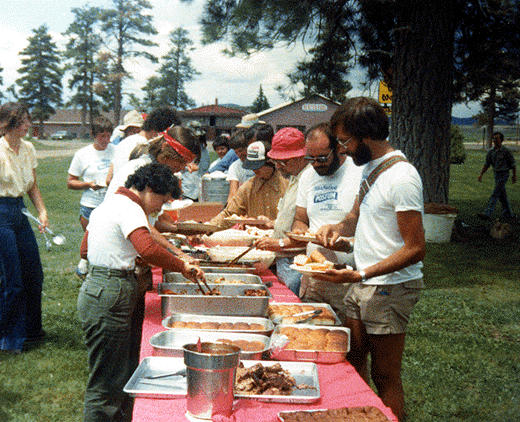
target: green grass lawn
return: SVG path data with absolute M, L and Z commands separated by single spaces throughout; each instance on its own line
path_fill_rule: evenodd
M 466 164 L 451 167 L 450 203 L 460 210 L 459 217 L 468 227 L 463 240 L 446 244 L 428 244 L 424 270 L 427 288 L 415 309 L 410 323 L 403 365 L 403 376 L 409 421 L 514 421 L 520 418 L 520 257 L 518 242 L 520 231 L 518 224 L 514 225 L 515 233 L 512 239 L 503 241 L 492 240 L 487 234 L 488 227 L 474 216 L 484 207 L 493 186 L 492 173 L 488 172 L 482 185 L 476 181 L 485 153 L 481 151 L 469 151 Z M 49 212 L 52 228 L 67 237 L 66 246 L 46 251 L 42 237 L 37 234 L 45 273 L 43 304 L 44 325 L 49 337 L 44 344 L 18 356 L 0 355 L 0 421 L 13 422 L 53 421 L 74 422 L 81 420 L 83 393 L 87 375 L 86 353 L 82 340 L 82 333 L 76 317 L 76 299 L 80 283 L 72 274 L 79 257 L 78 251 L 82 233 L 78 220 L 79 192 L 66 190 L 66 174 L 70 159 L 40 159 L 38 170 L 39 183 Z M 520 185 L 507 185 L 514 212 L 520 213 Z

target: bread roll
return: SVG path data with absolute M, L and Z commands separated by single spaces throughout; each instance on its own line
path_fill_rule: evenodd
M 304 265 L 311 261 L 310 260 L 306 255 L 301 254 L 294 257 L 294 264 L 303 266 Z
M 317 250 L 315 250 L 311 253 L 310 257 L 312 262 L 323 263 L 326 261 L 326 257 Z

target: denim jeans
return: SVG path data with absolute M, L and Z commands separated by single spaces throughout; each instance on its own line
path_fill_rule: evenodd
M 496 203 L 499 200 L 502 206 L 502 217 L 512 217 L 513 215 L 507 196 L 507 194 L 505 186 L 509 176 L 509 172 L 495 172 L 495 186 L 490 198 L 486 209 L 484 212 L 487 216 L 491 217 L 494 211 Z
M 302 274 L 288 267 L 292 264 L 293 258 L 285 257 L 281 257 L 276 259 L 276 268 L 277 276 L 294 294 L 298 296 L 299 294 Z
M 21 350 L 26 337 L 37 336 L 42 329 L 41 306 L 41 299 L 43 280 L 43 273 L 37 244 L 34 233 L 26 217 L 21 213 L 24 203 L 22 198 L 14 198 L 2 197 L 0 201 L 0 350 Z
M 132 412 L 132 399 L 123 392 L 123 388 L 135 369 L 137 364 L 132 347 L 136 343 L 133 339 L 132 327 L 135 308 L 138 298 L 138 287 L 134 275 L 122 276 L 107 274 L 95 268 L 91 269 L 80 289 L 77 305 L 78 315 L 84 334 L 88 353 L 89 375 L 85 396 L 84 422 L 111 421 L 130 421 Z

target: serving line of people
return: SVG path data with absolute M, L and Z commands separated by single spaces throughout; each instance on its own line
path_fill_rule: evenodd
M 277 251 L 276 270 L 281 280 L 304 301 L 329 302 L 352 333 L 351 350 L 347 358 L 368 381 L 367 354 L 371 353 L 371 375 L 382 399 L 400 418 L 405 410 L 400 371 L 406 324 L 422 287 L 421 261 L 424 255 L 422 184 L 417 172 L 399 151 L 394 151 L 387 140 L 388 120 L 382 108 L 372 99 L 359 97 L 350 100 L 335 113 L 330 122 L 315 126 L 304 135 L 295 128 L 284 128 L 273 135 L 265 123 L 257 121 L 231 136 L 230 146 L 245 156 L 235 162 L 255 175 L 237 189 L 222 212 L 210 222 L 223 229 L 229 227 L 226 218 L 234 214 L 262 218 L 265 227 L 274 227 L 274 237 L 256 241 L 257 248 Z M 89 272 L 80 292 L 78 307 L 89 351 L 90 378 L 87 389 L 85 421 L 101 417 L 111 421 L 128 412 L 128 403 L 121 391 L 123 379 L 137 363 L 136 350 L 140 331 L 137 326 L 143 315 L 144 287 L 139 290 L 134 272 L 138 255 L 147 263 L 181 272 L 191 279 L 205 277 L 200 269 L 161 235 L 160 231 L 175 231 L 176 225 L 166 216 L 156 217 L 164 202 L 182 196 L 178 178 L 172 175 L 200 158 L 200 140 L 188 129 L 177 125 L 176 115 L 169 110 L 163 115 L 153 110 L 143 123 L 137 139 L 124 138 L 114 149 L 122 154 L 114 172 L 105 176 L 109 184 L 105 199 L 91 211 L 86 229 L 82 255 L 89 263 Z M 4 134 L 1 159 L 11 158 L 17 149 L 24 152 L 19 177 L 1 173 L 2 186 L 21 187 L 15 192 L 1 192 L 2 211 L 18 213 L 23 204 L 22 195 L 27 191 L 39 212 L 42 228 L 49 223 L 35 179 L 34 149 L 20 139 L 28 130 L 29 115 L 23 109 L 11 123 L 0 114 Z M 289 268 L 294 248 L 306 246 L 285 236 L 289 232 L 316 232 L 320 245 L 308 244 L 308 255 L 317 247 L 332 262 L 349 265 L 354 269 L 332 270 L 300 281 L 300 274 Z M 104 362 L 116 362 L 102 345 L 109 337 L 133 356 L 128 367 L 121 368 L 117 383 L 108 383 Z M 69 171 L 69 188 L 96 190 L 98 178 L 88 174 L 88 165 L 75 157 Z M 7 305 L 2 310 L 0 348 L 21 350 L 25 333 L 9 347 L 5 321 L 14 321 Z M 339 235 L 356 236 L 354 253 L 336 252 L 334 243 Z M 94 134 L 93 156 L 98 156 L 110 130 L 107 122 Z M 10 252 L 2 248 L 1 275 L 15 271 L 7 260 Z M 123 311 L 115 305 L 114 289 L 125 289 Z M 41 334 L 41 309 L 39 322 L 26 327 L 27 332 Z M 13 236 L 12 227 L 1 224 L 0 235 Z M 24 282 L 24 274 L 13 282 L 18 289 Z M 108 238 L 114 253 L 107 253 Z M 33 300 L 26 293 L 21 301 Z

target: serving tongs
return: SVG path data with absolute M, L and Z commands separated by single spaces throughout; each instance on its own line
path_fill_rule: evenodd
M 213 295 L 214 293 L 207 283 L 207 282 L 203 276 L 200 280 L 196 277 L 194 277 L 195 281 L 198 286 L 199 289 L 203 295 Z M 203 284 L 207 290 L 207 294 L 204 290 L 204 289 L 202 285 Z M 193 273 L 197 272 L 195 271 L 197 270 L 193 269 Z M 202 284 L 201 283 L 202 280 Z
M 284 318 L 304 317 L 306 317 L 302 319 L 295 322 L 297 324 L 303 324 L 315 318 L 323 312 L 323 310 L 321 309 L 317 309 L 315 310 L 302 312 L 288 316 L 282 316 L 276 317 L 272 320 L 275 324 L 279 324 L 282 323 Z
M 242 258 L 244 256 L 253 249 L 255 248 L 255 243 L 252 243 L 247 249 L 242 252 L 237 256 L 228 262 L 228 265 L 232 265 L 237 263 L 241 257 Z
M 45 227 L 45 232 L 46 232 L 52 236 L 52 242 L 56 245 L 62 245 L 64 244 L 66 240 L 65 236 L 64 236 L 60 234 L 55 234 L 52 230 L 47 227 Z M 22 208 L 21 210 L 22 214 L 23 214 L 40 225 L 41 226 L 42 224 L 40 220 L 30 213 L 30 211 L 26 208 Z M 51 246 L 50 240 L 46 237 L 45 233 L 43 233 L 45 238 L 47 251 L 48 250 L 49 250 Z

